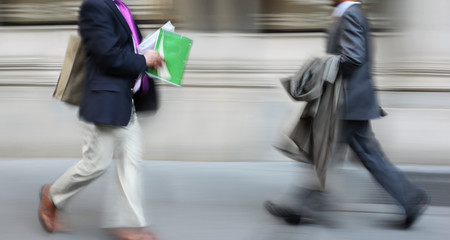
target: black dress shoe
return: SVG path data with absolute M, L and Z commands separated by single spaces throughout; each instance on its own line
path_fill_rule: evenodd
M 325 224 L 329 224 L 329 222 L 326 218 L 324 212 L 323 212 L 327 206 L 326 195 L 323 191 L 312 189 L 303 188 L 299 188 L 296 193 L 295 197 L 297 200 L 297 204 L 289 205 L 290 206 L 276 204 L 270 201 L 266 201 L 264 205 L 267 211 L 274 216 L 282 218 L 286 223 L 291 224 L 299 224 L 303 220 L 308 220 L 305 222 L 320 222 Z
M 428 206 L 430 202 L 430 198 L 428 196 L 425 192 L 423 192 L 421 198 L 421 199 L 412 209 L 409 213 L 407 213 L 403 226 L 405 229 L 409 229 L 417 220 L 424 212 Z
M 288 207 L 277 205 L 273 203 L 270 201 L 266 201 L 264 204 L 265 209 L 272 215 L 276 217 L 282 218 L 285 222 L 289 224 L 296 225 L 300 223 L 301 221 L 301 215 L 297 214 L 294 210 Z

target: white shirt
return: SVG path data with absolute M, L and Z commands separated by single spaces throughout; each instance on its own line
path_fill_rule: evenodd
M 355 4 L 360 4 L 360 2 L 348 1 L 346 1 L 341 3 L 337 6 L 336 6 L 332 15 L 332 16 L 337 17 L 342 17 L 342 16 L 348 8 Z

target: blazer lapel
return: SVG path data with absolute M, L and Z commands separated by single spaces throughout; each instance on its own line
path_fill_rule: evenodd
M 120 11 L 113 1 L 114 0 L 104 0 L 107 4 L 112 10 L 118 19 L 121 24 L 125 29 L 130 37 L 131 38 L 132 38 L 132 34 L 129 26 L 128 25 L 128 24 Z

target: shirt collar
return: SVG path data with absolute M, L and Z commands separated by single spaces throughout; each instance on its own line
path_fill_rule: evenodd
M 346 1 L 341 3 L 337 6 L 336 6 L 332 15 L 332 16 L 337 17 L 342 17 L 342 16 L 348 8 L 355 4 L 360 4 L 360 2 L 348 1 Z

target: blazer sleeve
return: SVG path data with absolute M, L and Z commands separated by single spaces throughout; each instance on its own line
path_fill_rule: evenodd
M 84 1 L 80 10 L 80 16 L 79 29 L 84 43 L 87 50 L 92 57 L 97 66 L 106 72 L 116 75 L 132 76 L 136 76 L 145 71 L 146 67 L 145 57 L 135 53 L 129 49 L 124 49 L 120 44 L 120 37 L 115 29 L 114 21 L 116 21 L 114 14 L 103 1 Z
M 341 45 L 341 53 L 340 64 L 344 75 L 349 75 L 356 69 L 362 65 L 366 60 L 366 24 L 363 16 L 359 9 L 356 11 L 352 11 L 349 9 L 346 14 L 344 14 L 342 21 L 342 32 L 340 41 Z

